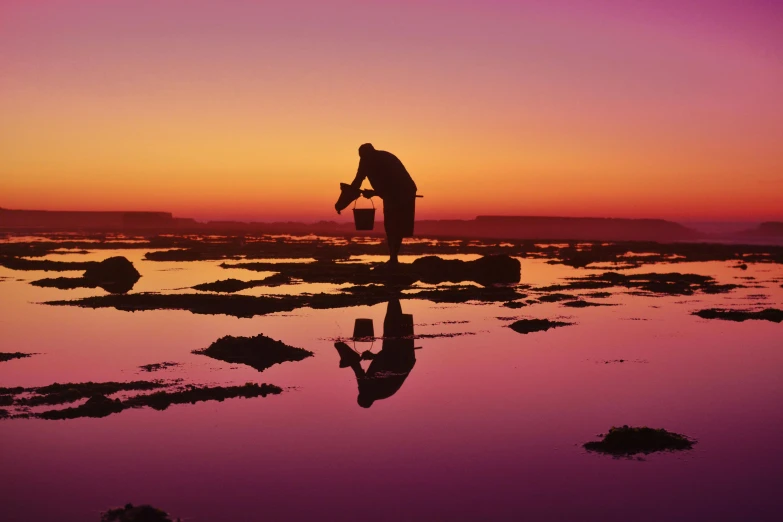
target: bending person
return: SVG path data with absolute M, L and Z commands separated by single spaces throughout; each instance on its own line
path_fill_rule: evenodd
M 378 195 L 383 201 L 384 224 L 390 256 L 389 263 L 394 264 L 398 263 L 398 256 L 403 238 L 412 236 L 414 227 L 416 191 L 417 187 L 402 163 L 394 154 L 374 148 L 372 144 L 366 143 L 359 147 L 360 160 L 356 177 L 350 185 L 342 184 L 342 193 L 335 206 L 338 213 L 361 195 L 368 198 Z M 360 190 L 364 178 L 369 180 L 372 190 Z

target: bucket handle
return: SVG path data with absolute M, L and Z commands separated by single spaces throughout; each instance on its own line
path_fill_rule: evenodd
M 372 199 L 373 198 L 366 198 L 364 199 L 369 199 L 372 205 L 372 208 L 375 209 L 374 203 Z M 357 201 L 361 198 L 356 198 L 358 199 L 354 200 L 354 204 L 353 209 L 356 209 L 356 205 Z

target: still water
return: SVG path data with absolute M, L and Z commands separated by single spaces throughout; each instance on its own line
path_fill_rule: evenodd
M 0 363 L 0 386 L 43 386 L 54 382 L 121 381 L 163 378 L 203 384 L 273 383 L 284 388 L 282 395 L 173 406 L 164 411 L 138 408 L 107 417 L 57 421 L 26 419 L 0 420 L 0 518 L 4 521 L 98 521 L 101 511 L 130 502 L 151 504 L 189 521 L 312 520 L 779 520 L 783 509 L 783 376 L 783 324 L 761 321 L 738 323 L 701 319 L 690 314 L 704 307 L 783 307 L 782 266 L 753 263 L 743 272 L 724 262 L 650 265 L 624 272 L 678 272 L 711 275 L 721 283 L 738 283 L 740 277 L 754 277 L 753 285 L 726 294 L 656 297 L 633 295 L 616 287 L 605 301 L 619 306 L 574 309 L 548 302 L 511 310 L 498 304 L 441 304 L 402 298 L 402 313 L 411 314 L 416 338 L 415 362 L 397 391 L 365 408 L 359 406 L 357 379 L 351 368 L 342 368 L 333 340 L 352 336 L 356 318 L 371 319 L 379 336 L 390 305 L 319 310 L 305 309 L 247 319 L 176 311 L 129 312 L 44 305 L 44 301 L 104 294 L 100 289 L 61 290 L 28 285 L 35 279 L 79 274 L 0 270 L 0 352 L 36 352 L 33 357 Z M 260 279 L 270 274 L 219 268 L 220 262 L 145 262 L 144 250 L 101 251 L 86 254 L 56 253 L 46 259 L 89 260 L 124 254 L 143 274 L 133 291 L 183 292 L 195 284 L 228 278 Z M 645 425 L 682 433 L 699 440 L 692 451 L 649 455 L 642 459 L 617 459 L 587 452 L 580 446 L 614 425 Z M 191 353 L 226 335 L 255 336 L 259 333 L 314 352 L 313 358 L 276 365 L 262 372 Z M 596 271 L 547 264 L 545 260 L 522 259 L 522 283 L 537 288 Z M 575 322 L 570 326 L 522 336 L 506 326 L 518 318 L 547 318 Z M 246 289 L 248 295 L 335 291 L 339 284 Z M 138 366 L 167 360 L 181 365 L 155 373 L 143 373 Z M 378 342 L 356 344 L 357 351 L 381 349 Z

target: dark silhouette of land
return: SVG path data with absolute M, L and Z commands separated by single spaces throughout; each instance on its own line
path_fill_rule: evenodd
M 632 241 L 654 241 L 658 242 L 724 240 L 758 242 L 783 240 L 783 222 L 765 222 L 754 229 L 727 234 L 707 234 L 671 221 L 659 219 L 592 218 L 531 216 L 479 216 L 471 220 L 423 220 L 415 222 L 416 236 L 423 237 L 494 239 Z M 201 222 L 188 218 L 176 218 L 165 212 L 88 212 L 17 210 L 0 209 L 0 231 L 36 231 L 40 232 L 73 231 L 157 233 L 218 233 L 235 234 L 258 233 L 304 235 L 312 234 L 337 236 L 356 235 L 382 236 L 381 231 L 357 232 L 353 223 L 341 223 L 333 221 L 322 221 L 314 223 L 292 222 L 260 222 L 214 221 Z

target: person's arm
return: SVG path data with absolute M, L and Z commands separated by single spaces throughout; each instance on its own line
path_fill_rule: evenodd
M 360 158 L 360 160 L 355 179 L 351 182 L 351 186 L 358 190 L 361 186 L 365 178 L 367 178 L 368 170 L 369 166 L 367 160 L 364 158 Z

